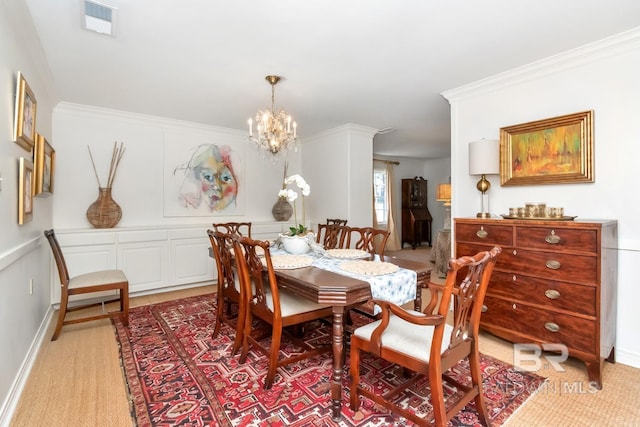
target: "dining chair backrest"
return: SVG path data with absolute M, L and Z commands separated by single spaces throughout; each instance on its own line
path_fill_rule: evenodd
M 386 230 L 378 229 L 371 227 L 348 227 L 345 231 L 346 235 L 346 242 L 343 247 L 350 249 L 357 249 L 365 251 L 371 254 L 371 259 L 374 259 L 377 254 L 382 260 L 388 237 L 389 239 L 390 232 Z
M 348 221 L 347 219 L 329 218 L 326 219 L 326 224 L 329 225 L 335 225 L 342 226 L 346 226 Z
M 275 273 L 272 265 L 271 254 L 269 249 L 270 243 L 266 241 L 255 240 L 245 236 L 234 236 L 233 241 L 240 284 L 242 291 L 246 293 L 247 298 L 252 301 L 252 305 L 258 312 L 260 317 L 266 320 L 280 317 L 279 290 Z
M 225 223 L 212 223 L 214 231 L 219 231 L 228 234 L 237 234 L 248 237 L 251 237 L 252 222 L 227 222 Z
M 216 338 L 220 332 L 223 323 L 235 328 L 236 334 L 232 354 L 235 354 L 241 345 L 242 334 L 245 317 L 243 311 L 244 307 L 242 303 L 240 284 L 234 268 L 233 245 L 233 235 L 219 231 L 207 230 L 213 252 L 217 270 L 216 316 L 212 338 Z M 236 304 L 238 307 L 236 320 L 234 321 L 231 311 L 231 304 Z
M 322 245 L 324 249 L 333 249 L 342 248 L 345 242 L 345 233 L 346 227 L 341 225 L 331 224 L 318 224 L 318 232 L 316 238 L 316 242 Z
M 56 236 L 54 230 L 46 230 L 44 233 L 50 245 L 52 251 L 59 275 L 61 287 L 66 288 L 68 285 L 70 277 L 64 256 Z

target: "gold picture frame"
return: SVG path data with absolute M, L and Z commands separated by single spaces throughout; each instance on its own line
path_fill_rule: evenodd
M 34 166 L 31 160 L 24 158 L 19 158 L 19 178 L 18 201 L 18 223 L 21 225 L 32 220 L 33 212 L 33 193 L 34 171 Z
M 585 183 L 594 182 L 593 131 L 593 111 L 586 111 L 577 113 L 500 128 L 500 173 L 502 186 L 575 183 Z
M 16 87 L 15 118 L 14 129 L 14 141 L 27 151 L 31 151 L 35 144 L 36 136 L 36 118 L 37 102 L 34 94 L 21 72 L 18 72 Z
M 55 160 L 55 151 L 43 135 L 36 134 L 36 142 L 34 150 L 34 166 L 35 170 L 34 193 L 35 196 L 47 196 L 53 194 L 54 184 Z

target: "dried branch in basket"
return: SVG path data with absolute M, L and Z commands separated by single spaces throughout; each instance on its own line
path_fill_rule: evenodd
M 87 145 L 89 152 L 95 175 L 100 188 L 102 187 L 98 175 L 93 158 L 91 150 L 89 145 L 88 146 Z
M 113 148 L 111 162 L 110 164 L 106 188 L 112 188 L 113 182 L 115 178 L 116 172 L 120 162 L 125 150 L 125 148 L 121 142 L 119 147 L 116 140 Z M 88 146 L 89 153 L 96 178 L 98 182 L 99 187 L 102 188 L 102 186 L 96 169 L 95 164 L 90 147 Z

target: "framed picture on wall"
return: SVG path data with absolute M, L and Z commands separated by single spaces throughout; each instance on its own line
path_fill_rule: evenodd
M 506 127 L 500 129 L 500 166 L 501 186 L 517 185 L 532 185 L 594 182 L 593 131 L 593 111 L 587 111 Z
M 36 110 L 37 104 L 35 96 L 21 72 L 18 72 L 16 88 L 15 116 L 14 131 L 14 141 L 27 151 L 31 151 L 35 144 L 36 136 Z
M 24 158 L 19 158 L 19 178 L 18 201 L 18 223 L 21 225 L 32 220 L 33 212 L 33 194 L 34 172 L 34 166 L 31 160 Z
M 34 166 L 35 170 L 34 195 L 46 196 L 53 193 L 54 183 L 55 159 L 55 151 L 43 135 L 36 134 L 36 142 L 34 150 Z

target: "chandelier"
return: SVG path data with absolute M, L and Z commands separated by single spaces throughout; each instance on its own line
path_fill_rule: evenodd
M 272 88 L 271 109 L 267 109 L 263 111 L 259 110 L 255 115 L 255 119 L 257 130 L 257 135 L 254 135 L 253 122 L 252 118 L 248 120 L 249 128 L 249 140 L 257 144 L 260 149 L 265 153 L 269 153 L 274 156 L 280 153 L 284 154 L 291 149 L 297 150 L 296 140 L 297 138 L 297 123 L 292 119 L 291 115 L 287 113 L 282 109 L 276 113 L 274 106 L 275 86 L 281 78 L 274 75 L 269 75 L 264 78 L 270 83 Z

